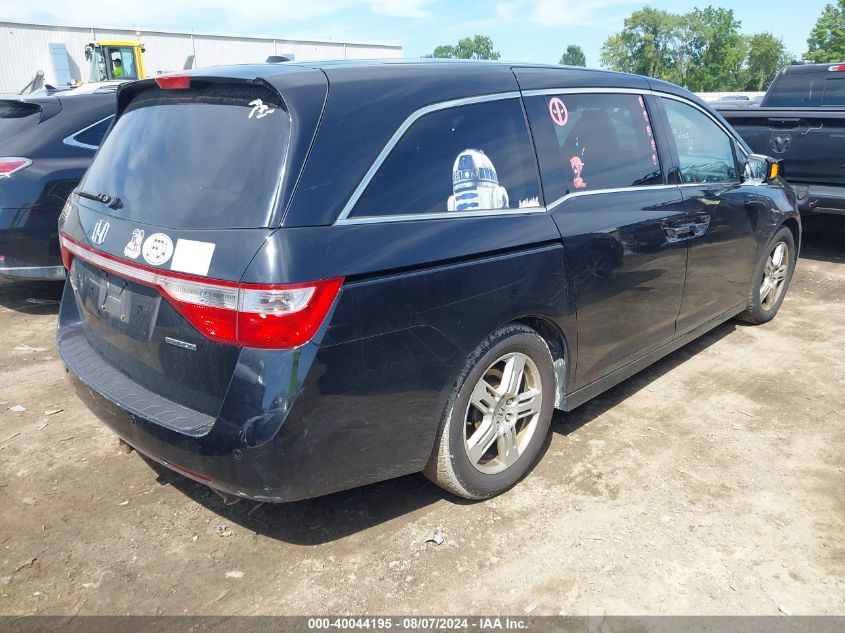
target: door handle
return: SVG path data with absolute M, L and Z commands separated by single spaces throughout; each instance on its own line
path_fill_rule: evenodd
M 687 239 L 691 239 L 695 237 L 702 237 L 708 231 L 711 219 L 709 215 L 702 215 L 695 219 L 690 225 L 692 235 Z
M 661 225 L 663 231 L 667 242 L 672 243 L 680 242 L 689 239 L 693 230 L 691 223 L 676 223 L 662 222 Z
M 675 223 L 665 221 L 661 223 L 661 227 L 668 242 L 673 243 L 691 239 L 705 235 L 709 228 L 711 217 L 707 215 L 696 216 L 695 221 Z

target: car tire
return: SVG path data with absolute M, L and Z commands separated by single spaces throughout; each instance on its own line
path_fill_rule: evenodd
M 771 239 L 755 269 L 748 297 L 746 309 L 738 318 L 750 324 L 761 324 L 772 320 L 777 313 L 784 299 L 795 268 L 797 252 L 793 235 L 789 228 L 781 227 Z
M 436 438 L 434 450 L 423 472 L 434 483 L 458 496 L 473 500 L 488 498 L 502 493 L 518 482 L 536 462 L 547 435 L 553 413 L 556 387 L 552 355 L 545 341 L 537 332 L 523 325 L 514 324 L 503 327 L 488 336 L 469 356 L 456 381 L 447 403 Z

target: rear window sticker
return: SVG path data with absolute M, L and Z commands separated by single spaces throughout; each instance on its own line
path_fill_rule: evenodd
M 173 243 L 171 238 L 167 235 L 163 233 L 155 233 L 146 238 L 143 244 L 142 253 L 144 260 L 151 265 L 158 266 L 167 262 L 171 257 L 173 253 Z
M 275 108 L 271 108 L 260 99 L 255 99 L 248 104 L 253 106 L 248 116 L 249 119 L 255 118 L 260 119 L 275 112 Z
M 125 247 L 123 253 L 125 257 L 132 259 L 137 259 L 140 255 L 145 235 L 145 231 L 142 229 L 133 229 L 130 240 Z
M 568 121 L 568 111 L 563 101 L 557 97 L 553 97 L 549 102 L 548 106 L 550 115 L 555 124 L 562 127 L 566 125 Z
M 447 207 L 449 211 L 454 211 L 492 209 L 503 209 L 509 207 L 509 197 L 506 189 L 499 185 L 498 177 L 493 163 L 481 150 L 471 149 L 465 149 L 457 157 L 453 166 L 453 194 L 448 198 Z
M 577 155 L 570 158 L 570 164 L 573 174 L 573 186 L 577 189 L 583 189 L 587 187 L 587 184 L 582 175 L 583 171 L 585 165 L 580 156 Z
M 519 201 L 518 208 L 525 208 L 538 207 L 540 206 L 538 197 L 534 195 L 534 197 L 523 199 Z
M 204 276 L 207 276 L 212 258 L 216 245 L 213 243 L 182 239 L 178 239 L 175 248 L 171 265 L 171 270 Z

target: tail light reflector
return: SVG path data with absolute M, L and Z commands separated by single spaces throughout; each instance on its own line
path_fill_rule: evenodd
M 845 64 L 839 64 L 837 65 L 833 65 L 829 66 L 828 70 L 831 72 L 845 71 Z
M 10 175 L 29 166 L 32 162 L 30 159 L 21 157 L 0 157 L 0 178 L 12 176 Z
M 195 328 L 208 338 L 220 343 L 258 348 L 287 349 L 297 347 L 311 340 L 325 319 L 339 292 L 343 277 L 300 284 L 284 285 L 251 284 L 214 280 L 176 272 L 161 270 L 126 261 L 93 249 L 76 241 L 62 233 L 60 237 L 63 264 L 70 271 L 73 258 L 77 257 L 108 272 L 157 289 Z

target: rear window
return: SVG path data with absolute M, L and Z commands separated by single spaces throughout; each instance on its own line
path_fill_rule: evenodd
M 23 102 L 11 101 L 0 101 L 0 141 L 5 140 L 31 127 L 37 125 L 39 118 L 40 108 L 37 104 Z
M 176 90 L 149 89 L 137 95 L 122 114 L 105 140 L 80 187 L 85 191 L 119 198 L 123 205 L 118 213 L 121 217 L 138 222 L 178 229 L 252 228 L 269 226 L 285 160 L 290 134 L 290 118 L 278 95 L 261 86 L 250 84 L 214 84 L 202 89 Z
M 776 81 L 766 98 L 765 105 L 772 107 L 820 107 L 824 88 L 824 81 L 827 76 L 820 73 L 798 72 L 782 74 Z

